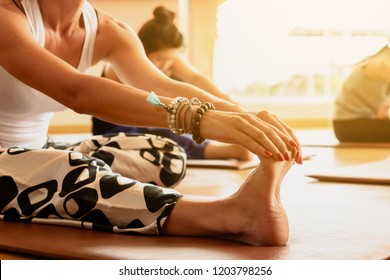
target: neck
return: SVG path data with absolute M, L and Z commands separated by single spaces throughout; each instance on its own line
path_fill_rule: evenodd
M 52 29 L 54 31 L 64 35 L 71 35 L 75 27 L 79 25 L 82 12 L 82 7 L 85 0 L 38 0 L 44 24 L 48 28 Z

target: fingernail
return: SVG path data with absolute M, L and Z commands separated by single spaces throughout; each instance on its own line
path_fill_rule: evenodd
M 303 160 L 301 151 L 298 151 L 297 156 L 297 161 L 301 166 L 303 164 Z
M 298 147 L 298 145 L 292 140 L 289 141 L 290 145 L 292 145 L 294 147 Z
M 301 164 L 301 160 L 300 151 L 297 151 L 295 158 L 296 163 Z
M 284 158 L 282 154 L 280 152 L 279 154 L 278 152 L 277 157 L 280 161 L 284 161 Z
M 271 152 L 267 150 L 265 150 L 265 154 L 267 158 L 268 157 L 272 156 L 272 152 Z
M 288 152 L 285 152 L 284 155 L 284 159 L 287 161 L 291 160 L 290 159 Z

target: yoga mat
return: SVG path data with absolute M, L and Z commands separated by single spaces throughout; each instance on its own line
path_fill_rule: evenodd
M 317 179 L 321 181 L 340 182 L 352 183 L 371 184 L 377 184 L 386 185 L 390 186 L 390 158 L 386 158 L 385 160 L 376 161 L 367 163 L 345 166 L 323 170 L 316 172 L 317 173 L 306 174 L 306 176 Z

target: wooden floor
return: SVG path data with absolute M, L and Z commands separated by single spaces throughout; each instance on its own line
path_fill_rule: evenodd
M 390 148 L 360 147 L 304 147 L 304 154 L 311 157 L 304 162 L 303 166 L 294 165 L 284 182 L 282 188 L 282 199 L 289 217 L 291 235 L 287 247 L 252 247 L 230 241 L 195 238 L 165 237 L 135 237 L 65 228 L 35 225 L 15 225 L 18 223 L 0 222 L 0 228 L 11 227 L 24 234 L 0 231 L 0 259 L 60 258 L 113 259 L 296 259 L 390 259 L 390 185 L 375 185 L 321 182 L 304 175 L 320 170 L 382 160 L 390 157 Z M 203 168 L 190 168 L 185 179 L 177 188 L 181 193 L 202 196 L 222 197 L 233 193 L 245 179 L 252 169 L 238 170 Z M 55 232 L 68 238 L 66 247 L 55 245 L 57 237 L 52 235 L 53 244 L 40 248 L 35 243 L 48 236 Z M 22 238 L 29 238 L 31 242 L 27 242 Z M 46 236 L 36 236 L 40 232 Z M 84 248 L 79 244 L 86 244 Z

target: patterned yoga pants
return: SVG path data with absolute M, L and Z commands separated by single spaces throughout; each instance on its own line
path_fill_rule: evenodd
M 164 222 L 181 196 L 178 192 L 170 188 L 182 180 L 185 174 L 186 158 L 184 150 L 173 141 L 159 136 L 145 134 L 141 135 L 120 133 L 112 136 L 96 136 L 73 145 L 63 145 L 49 141 L 44 149 L 0 148 L 0 219 L 6 220 L 64 225 L 113 232 L 141 234 L 160 234 Z

